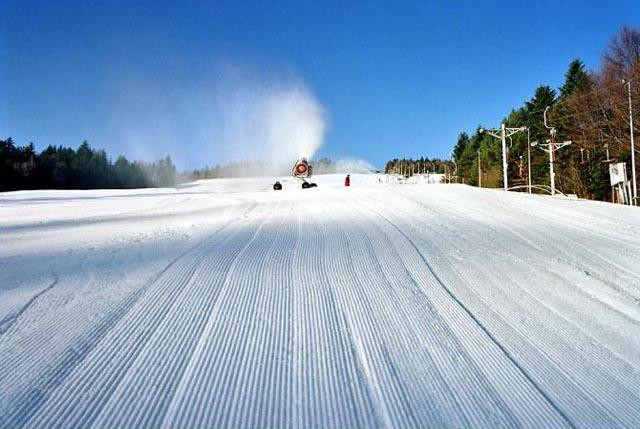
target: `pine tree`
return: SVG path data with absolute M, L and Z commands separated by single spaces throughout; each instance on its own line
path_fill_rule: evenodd
M 567 72 L 565 74 L 565 81 L 560 90 L 560 96 L 564 98 L 574 93 L 574 92 L 584 90 L 588 88 L 590 81 L 583 62 L 579 59 L 574 59 L 569 65 Z

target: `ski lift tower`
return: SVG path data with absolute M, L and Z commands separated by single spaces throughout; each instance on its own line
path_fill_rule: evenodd
M 503 186 L 504 190 L 508 190 L 507 163 L 507 155 L 506 138 L 511 136 L 519 132 L 524 131 L 528 128 L 524 127 L 512 128 L 507 127 L 503 122 L 500 129 L 486 129 L 480 128 L 478 131 L 482 133 L 486 132 L 493 137 L 501 139 L 502 145 L 503 176 Z
M 547 112 L 551 106 L 547 106 L 544 111 L 543 116 L 545 127 L 550 130 L 550 139 L 546 139 L 546 144 L 538 144 L 537 140 L 531 143 L 532 146 L 538 146 L 542 150 L 549 153 L 550 182 L 551 191 L 551 195 L 555 195 L 556 191 L 555 185 L 554 156 L 555 151 L 565 146 L 572 144 L 572 141 L 568 140 L 563 142 L 555 142 L 555 138 L 557 131 L 555 127 L 548 126 L 547 121 Z

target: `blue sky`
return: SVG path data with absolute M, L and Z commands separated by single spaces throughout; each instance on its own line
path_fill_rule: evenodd
M 200 130 L 216 127 L 217 115 L 199 115 L 208 100 L 219 98 L 217 80 L 229 78 L 229 70 L 269 83 L 267 76 L 294 76 L 307 86 L 326 110 L 329 128 L 319 155 L 362 158 L 381 167 L 388 158 L 408 156 L 448 156 L 459 131 L 472 131 L 479 124 L 497 126 L 500 118 L 529 98 L 539 84 L 560 85 L 569 61 L 577 56 L 591 69 L 598 67 L 604 46 L 622 25 L 640 24 L 640 4 L 636 1 L 527 1 L 349 2 L 286 2 L 38 1 L 0 0 L 0 137 L 13 137 L 20 145 L 33 141 L 39 149 L 49 144 L 77 145 L 86 138 L 93 146 L 104 148 L 112 155 L 152 158 L 169 152 L 183 169 L 224 161 L 214 136 Z

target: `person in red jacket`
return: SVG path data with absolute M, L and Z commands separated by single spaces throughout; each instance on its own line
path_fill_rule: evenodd
M 345 179 L 345 183 L 344 181 L 345 187 L 349 187 L 350 185 L 350 175 L 348 174 Z

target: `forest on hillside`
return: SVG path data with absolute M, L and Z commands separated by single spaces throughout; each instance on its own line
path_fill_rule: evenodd
M 454 166 L 453 162 L 436 158 L 431 159 L 423 157 L 418 158 L 404 158 L 400 159 L 396 158 L 388 161 L 385 165 L 385 173 L 390 174 L 398 174 L 407 177 L 417 174 L 431 173 L 448 174 L 454 171 L 452 167 Z
M 33 143 L 26 146 L 18 146 L 12 139 L 0 140 L 0 191 L 7 191 L 27 189 L 85 189 L 108 188 L 137 188 L 173 186 L 176 182 L 176 169 L 169 156 L 150 163 L 140 161 L 130 162 L 123 156 L 119 156 L 115 162 L 111 161 L 104 150 L 94 149 L 85 141 L 76 149 L 59 146 L 49 146 L 38 153 Z
M 549 130 L 544 124 L 543 112 L 550 105 L 547 114 L 548 125 L 556 129 L 555 141 L 572 143 L 555 152 L 556 187 L 563 192 L 575 194 L 581 197 L 602 200 L 611 200 L 611 189 L 609 184 L 608 161 L 627 162 L 628 178 L 632 177 L 631 162 L 629 96 L 634 114 L 640 113 L 640 28 L 623 27 L 610 41 L 603 54 L 601 66 L 596 70 L 587 70 L 581 60 L 575 59 L 568 66 L 563 84 L 557 90 L 545 85 L 538 87 L 532 97 L 501 120 L 497 117 L 494 125 L 504 122 L 508 128 L 528 127 L 529 134 L 525 131 L 514 134 L 508 141 L 508 185 L 526 185 L 528 172 L 528 140 L 538 142 L 538 146 L 530 147 L 531 177 L 533 185 L 550 185 L 549 155 L 538 147 L 550 138 Z M 480 179 L 482 187 L 502 187 L 502 165 L 501 142 L 479 127 L 473 134 L 460 133 L 451 158 L 456 166 L 459 181 L 478 186 Z

